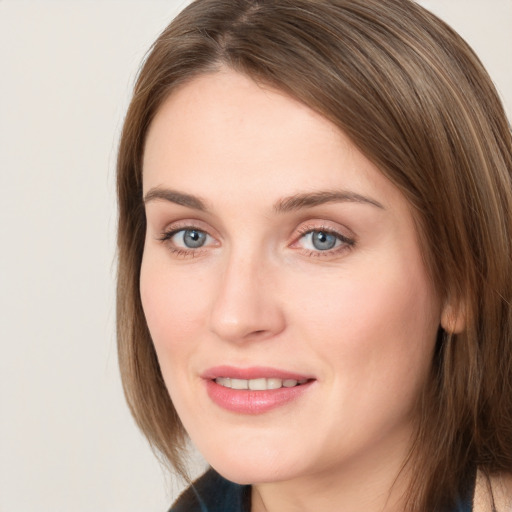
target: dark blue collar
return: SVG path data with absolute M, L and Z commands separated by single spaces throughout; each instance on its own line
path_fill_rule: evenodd
M 169 512 L 250 512 L 250 498 L 251 490 L 250 486 L 244 486 L 236 484 L 225 479 L 212 469 L 210 469 L 201 477 L 197 480 L 182 494 L 171 508 Z

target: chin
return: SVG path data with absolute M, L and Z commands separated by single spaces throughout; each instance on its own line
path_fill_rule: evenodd
M 222 464 L 211 466 L 226 479 L 241 485 L 250 485 L 277 482 L 293 479 L 294 475 L 277 467 L 258 467 L 254 464 L 238 464 L 237 466 Z
M 290 480 L 300 475 L 302 469 L 297 460 L 287 460 L 286 456 L 282 452 L 273 451 L 266 447 L 261 447 L 257 452 L 250 452 L 238 449 L 231 454 L 227 451 L 221 454 L 214 455 L 208 454 L 207 460 L 214 469 L 225 478 L 233 482 L 243 485 L 276 482 Z

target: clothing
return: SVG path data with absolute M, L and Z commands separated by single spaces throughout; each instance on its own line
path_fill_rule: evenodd
M 201 477 L 192 484 L 178 499 L 168 512 L 250 512 L 250 504 L 251 486 L 236 484 L 225 479 L 212 469 L 210 469 Z M 452 512 L 472 512 L 473 482 L 464 498 L 460 499 Z
M 225 479 L 212 469 L 210 469 L 190 486 L 185 491 L 178 499 L 168 512 L 250 512 L 250 504 L 251 486 L 247 485 L 243 486 L 229 481 Z

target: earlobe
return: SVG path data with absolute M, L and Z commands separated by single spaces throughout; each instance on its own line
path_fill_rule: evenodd
M 466 327 L 466 317 L 465 310 L 462 303 L 458 302 L 455 304 L 448 300 L 441 313 L 441 326 L 447 333 L 454 334 L 460 334 Z

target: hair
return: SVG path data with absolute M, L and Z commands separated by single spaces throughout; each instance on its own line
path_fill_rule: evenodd
M 197 0 L 183 10 L 155 41 L 141 69 L 127 114 L 119 147 L 117 185 L 119 203 L 117 317 L 119 362 L 127 401 L 138 424 L 156 451 L 170 461 L 181 475 L 185 474 L 184 452 L 187 437 L 166 390 L 141 304 L 139 280 L 146 225 L 142 196 L 142 160 L 147 131 L 159 107 L 174 90 L 199 75 L 229 68 L 290 95 L 336 124 L 401 192 L 411 205 L 426 266 L 441 299 L 458 304 L 456 313 L 465 319 L 464 331 L 454 334 L 440 328 L 430 378 L 417 405 L 416 434 L 407 464 L 412 476 L 407 497 L 408 511 L 441 510 L 451 505 L 470 473 L 478 467 L 489 475 L 512 469 L 512 133 L 497 93 L 484 68 L 469 46 L 446 24 L 410 0 Z

